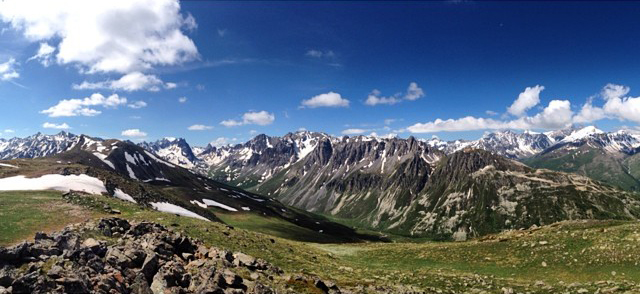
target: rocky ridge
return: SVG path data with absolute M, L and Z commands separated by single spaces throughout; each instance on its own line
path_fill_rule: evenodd
M 106 218 L 98 221 L 70 226 L 59 232 L 51 234 L 37 233 L 34 242 L 24 242 L 9 248 L 0 248 L 0 293 L 151 293 L 155 294 L 166 293 L 298 293 L 289 286 L 295 283 L 310 286 L 310 290 L 320 293 L 342 293 L 334 283 L 321 280 L 317 277 L 302 274 L 287 275 L 280 269 L 263 260 L 238 252 L 231 252 L 213 247 L 206 247 L 201 242 L 151 222 L 130 223 L 124 219 Z

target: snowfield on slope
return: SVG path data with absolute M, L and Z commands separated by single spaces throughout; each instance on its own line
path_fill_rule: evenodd
M 152 207 L 157 210 L 163 212 L 171 213 L 183 216 L 190 217 L 207 221 L 211 221 L 210 220 L 184 208 L 167 202 L 151 202 Z
M 35 178 L 27 178 L 24 176 L 17 176 L 0 179 L 0 191 L 40 190 L 55 190 L 65 192 L 69 192 L 70 190 L 81 191 L 93 194 L 100 194 L 108 192 L 105 187 L 102 181 L 96 178 L 84 174 L 78 175 L 68 175 L 50 174 Z M 132 197 L 124 192 L 120 189 L 115 189 L 113 196 L 122 200 L 137 203 Z
M 93 194 L 97 194 L 106 193 L 107 191 L 102 181 L 96 178 L 83 174 L 79 175 L 70 175 L 66 176 L 57 174 L 50 174 L 35 178 L 27 178 L 24 176 L 17 176 L 0 179 L 0 191 L 33 190 L 54 190 L 66 192 L 71 190 L 82 191 Z

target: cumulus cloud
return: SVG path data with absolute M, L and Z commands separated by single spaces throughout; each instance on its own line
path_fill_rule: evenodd
M 244 125 L 263 125 L 261 126 L 272 124 L 275 120 L 275 115 L 266 111 L 260 111 L 258 112 L 248 112 L 242 115 L 242 120 L 235 120 L 231 119 L 222 121 L 220 124 L 226 127 L 232 127 Z
M 603 107 L 604 113 L 609 117 L 621 120 L 627 120 L 640 123 L 640 97 L 626 97 L 630 90 L 628 87 L 614 84 L 607 84 L 602 91 L 602 95 L 606 102 Z
M 425 96 L 423 89 L 418 86 L 416 82 L 411 82 L 404 97 L 404 99 L 413 101 Z
M 46 122 L 42 125 L 43 128 L 54 129 L 70 129 L 70 126 L 66 123 L 58 124 Z
M 130 108 L 134 109 L 138 109 L 143 108 L 147 106 L 147 103 L 143 101 L 135 101 L 127 105 Z
M 188 99 L 186 98 L 188 97 L 182 97 L 178 98 L 178 101 L 181 103 L 186 103 Z
M 123 136 L 130 137 L 136 137 L 138 138 L 147 136 L 147 133 L 142 131 L 139 129 L 128 129 L 121 132 L 122 137 Z
M 199 131 L 210 130 L 214 128 L 213 126 L 204 125 L 200 124 L 194 124 L 196 125 L 189 126 L 187 129 L 191 131 Z
M 90 96 L 82 99 L 67 99 L 59 101 L 57 104 L 47 109 L 40 112 L 41 113 L 46 114 L 50 117 L 88 116 L 94 116 L 98 115 L 102 112 L 91 107 L 100 106 L 106 108 L 116 108 L 127 103 L 127 99 L 125 97 L 121 97 L 117 94 L 113 94 L 108 97 L 106 97 L 99 93 L 95 93 Z
M 544 86 L 537 85 L 533 87 L 528 87 L 524 90 L 507 110 L 507 112 L 515 116 L 523 116 L 526 112 L 528 110 L 540 103 L 539 95 L 542 90 L 544 90 Z
M 147 75 L 140 72 L 133 72 L 127 74 L 116 80 L 111 80 L 96 82 L 92 82 L 84 81 L 80 84 L 73 84 L 71 88 L 78 90 L 83 90 L 108 89 L 116 91 L 128 91 L 128 92 L 144 90 L 154 92 L 159 92 L 162 88 L 169 89 L 177 87 L 176 83 L 164 83 L 161 79 L 154 75 Z
M 576 123 L 588 123 L 602 119 L 606 117 L 606 115 L 603 109 L 598 107 L 593 107 L 593 100 L 591 97 L 582 107 L 579 113 L 573 117 L 573 121 Z
M 398 103 L 402 100 L 399 96 L 399 95 L 394 96 L 386 97 L 381 96 L 381 92 L 379 90 L 375 89 L 368 95 L 368 96 L 365 102 L 366 105 L 374 106 L 379 104 L 383 104 L 392 105 Z
M 466 131 L 471 130 L 494 129 L 499 129 L 504 127 L 503 123 L 497 120 L 482 118 L 477 118 L 470 116 L 469 116 L 458 119 L 446 119 L 448 120 L 437 119 L 431 122 L 423 123 L 417 123 L 407 128 L 408 131 L 412 133 L 425 133 L 445 131 Z
M 15 59 L 13 58 L 9 58 L 9 60 L 0 64 L 0 80 L 3 81 L 10 81 L 19 77 L 20 77 L 20 75 L 15 68 L 17 63 Z
M 342 96 L 338 93 L 332 92 L 327 93 L 318 95 L 306 100 L 303 100 L 300 107 L 302 108 L 309 107 L 307 108 L 330 107 L 349 107 L 350 101 L 346 99 L 342 98 Z
M 110 72 L 128 73 L 135 71 L 144 71 L 160 65 L 175 65 L 198 58 L 198 52 L 194 42 L 182 31 L 193 29 L 196 25 L 192 16 L 181 15 L 179 0 L 99 1 L 72 0 L 68 1 L 39 1 L 21 0 L 21 1 L 0 1 L 0 20 L 10 24 L 12 28 L 20 32 L 29 40 L 35 42 L 53 42 L 50 46 L 56 49 L 55 60 L 60 64 L 76 64 L 85 73 Z
M 406 93 L 396 93 L 395 95 L 386 97 L 381 95 L 381 93 L 379 90 L 375 89 L 370 93 L 365 101 L 365 105 L 373 106 L 381 104 L 391 105 L 396 104 L 404 100 L 414 101 L 425 96 L 423 89 L 419 87 L 417 83 L 411 82 L 407 89 Z
M 437 119 L 431 122 L 423 123 L 418 123 L 408 127 L 406 130 L 412 133 L 426 133 L 446 131 L 450 132 L 491 129 L 556 129 L 570 126 L 572 123 L 573 112 L 569 101 L 565 100 L 552 100 L 542 112 L 530 117 L 523 117 L 513 120 L 507 121 L 497 120 L 489 118 L 478 118 L 471 116 L 455 119 Z

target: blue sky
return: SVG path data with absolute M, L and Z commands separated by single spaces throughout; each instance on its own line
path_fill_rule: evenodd
M 108 138 L 153 140 L 167 136 L 183 137 L 195 145 L 244 141 L 259 133 L 281 135 L 301 128 L 333 134 L 367 134 L 408 136 L 475 139 L 487 131 L 506 128 L 540 130 L 560 128 L 573 124 L 594 124 L 606 131 L 622 128 L 636 128 L 640 122 L 640 89 L 638 79 L 640 39 L 639 3 L 467 2 L 237 2 L 115 1 L 98 5 L 68 4 L 6 0 L 0 4 L 0 137 L 26 136 L 36 132 L 55 133 L 62 129 Z

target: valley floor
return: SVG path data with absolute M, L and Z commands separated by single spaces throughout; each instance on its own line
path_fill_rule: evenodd
M 640 222 L 606 221 L 568 221 L 530 230 L 506 232 L 466 242 L 411 242 L 334 244 L 323 242 L 320 232 L 301 231 L 277 220 L 255 215 L 245 215 L 216 212 L 219 217 L 232 226 L 162 213 L 104 196 L 89 196 L 63 199 L 60 192 L 0 192 L 0 245 L 7 246 L 28 238 L 36 232 L 57 230 L 66 225 L 106 216 L 108 211 L 119 210 L 120 217 L 134 221 L 146 220 L 162 224 L 201 240 L 208 245 L 246 253 L 266 260 L 290 274 L 307 273 L 337 282 L 343 292 L 368 293 L 404 293 L 414 291 L 430 293 L 571 293 L 640 293 Z

